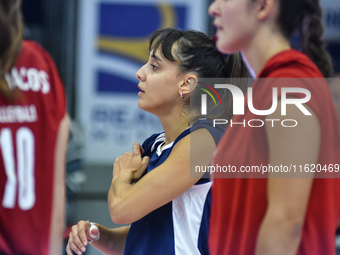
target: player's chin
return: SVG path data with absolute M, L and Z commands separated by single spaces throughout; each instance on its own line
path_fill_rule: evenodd
M 140 98 L 138 101 L 138 107 L 142 110 L 147 111 L 147 107 L 148 108 L 146 103 L 145 100 L 144 100 Z
M 143 110 L 142 106 L 143 104 L 141 101 L 143 100 L 139 99 L 138 102 L 138 107 Z
M 155 110 L 154 107 L 153 107 L 149 104 L 148 103 L 146 100 L 140 99 L 138 101 L 138 107 L 142 110 L 150 113 L 155 114 Z

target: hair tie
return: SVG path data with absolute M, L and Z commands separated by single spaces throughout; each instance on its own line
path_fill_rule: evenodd
M 216 43 L 218 38 L 216 34 L 211 38 L 211 40 L 215 45 Z

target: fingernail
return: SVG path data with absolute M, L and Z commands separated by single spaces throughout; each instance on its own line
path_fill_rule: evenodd
M 85 241 L 84 240 L 84 245 L 87 246 L 87 242 Z
M 85 252 L 86 251 L 85 247 L 83 247 L 81 248 L 82 252 Z
M 82 255 L 82 252 L 80 251 L 77 252 L 79 253 L 77 254 Z

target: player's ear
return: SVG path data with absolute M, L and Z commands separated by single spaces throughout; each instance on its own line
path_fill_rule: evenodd
M 257 12 L 257 18 L 260 20 L 264 20 L 268 18 L 272 13 L 274 9 L 275 5 L 275 0 L 257 0 L 255 4 L 256 4 Z
M 180 86 L 180 94 L 181 92 L 184 96 L 190 94 L 191 91 L 197 86 L 197 82 L 198 80 L 196 75 L 192 74 L 188 74 L 188 75 L 184 77 L 182 84 Z

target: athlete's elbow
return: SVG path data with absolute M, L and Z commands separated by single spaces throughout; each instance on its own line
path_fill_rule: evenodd
M 303 227 L 304 223 L 304 219 L 305 218 L 300 215 L 288 214 L 290 215 L 281 215 L 281 217 L 273 217 L 271 223 L 272 226 L 275 226 L 276 229 L 282 233 L 283 233 L 288 237 L 292 239 L 294 239 L 299 238 L 302 232 Z
M 305 222 L 301 219 L 295 219 L 288 222 L 287 223 L 287 235 L 293 239 L 300 238 L 302 231 L 304 223 Z
M 117 224 L 129 224 L 133 222 L 130 221 L 125 217 L 121 215 L 111 214 L 111 218 L 114 223 Z
M 117 224 L 129 224 L 133 222 L 133 220 L 131 216 L 131 212 L 130 212 L 121 205 L 122 204 L 117 203 L 116 204 L 112 204 L 109 206 L 109 210 L 112 221 Z

